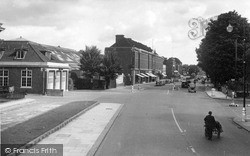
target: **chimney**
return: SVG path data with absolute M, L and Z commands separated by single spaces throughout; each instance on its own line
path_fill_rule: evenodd
M 124 38 L 124 35 L 116 35 L 116 43 L 117 43 L 122 39 Z

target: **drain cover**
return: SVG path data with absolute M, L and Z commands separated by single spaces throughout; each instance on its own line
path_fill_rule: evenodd
M 62 137 L 63 138 L 70 137 L 72 135 L 68 134 L 58 134 L 57 137 Z

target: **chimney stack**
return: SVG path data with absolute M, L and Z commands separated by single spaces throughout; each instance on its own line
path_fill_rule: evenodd
M 117 43 L 122 39 L 124 38 L 124 35 L 116 35 L 116 43 Z

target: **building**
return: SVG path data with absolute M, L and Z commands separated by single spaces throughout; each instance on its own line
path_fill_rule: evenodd
M 135 41 L 130 38 L 125 38 L 124 35 L 116 35 L 116 39 L 115 43 L 111 46 L 107 48 L 105 48 L 105 51 L 111 51 L 116 53 L 117 57 L 118 57 L 123 69 L 124 79 L 124 83 L 127 85 L 138 83 L 149 82 L 155 81 L 155 80 L 160 77 L 158 75 L 163 73 L 163 65 L 164 57 L 159 56 L 158 54 L 149 47 L 141 43 Z
M 171 58 L 166 59 L 164 63 L 165 63 L 166 67 L 166 72 L 167 76 L 169 79 L 172 78 L 176 77 L 176 76 L 180 74 L 178 73 L 182 73 L 182 63 L 179 59 L 175 57 L 171 57 Z
M 20 38 L 13 40 L 4 41 L 0 41 L 0 86 L 14 86 L 15 92 L 20 92 L 42 94 L 48 94 L 52 91 L 68 91 L 68 84 L 69 74 L 70 70 L 78 69 L 80 57 L 79 53 L 74 50 L 60 47 L 45 45 L 33 42 L 20 37 Z

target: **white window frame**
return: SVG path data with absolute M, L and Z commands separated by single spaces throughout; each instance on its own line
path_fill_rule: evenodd
M 14 58 L 19 59 L 24 59 L 26 55 L 27 51 L 25 50 L 17 50 L 16 53 L 16 57 Z
M 21 88 L 32 88 L 32 74 L 32 70 L 28 70 L 27 68 L 24 70 L 21 70 Z M 30 84 L 29 86 L 28 84 L 28 79 L 31 79 Z M 25 85 L 23 85 L 23 77 L 25 80 Z M 25 75 L 24 76 L 22 75 L 23 71 L 25 72 Z M 29 71 L 31 74 L 29 76 L 28 73 Z
M 0 69 L 0 72 L 2 72 L 2 76 L 0 74 L 1 79 L 2 78 L 2 83 L 1 81 L 2 85 L 0 86 L 8 86 L 9 84 L 9 70 L 4 69 Z M 7 77 L 7 84 L 3 83 L 6 81 L 4 81 Z M 7 71 L 7 76 L 4 75 L 4 72 Z
M 0 60 L 4 54 L 5 51 L 0 51 Z

